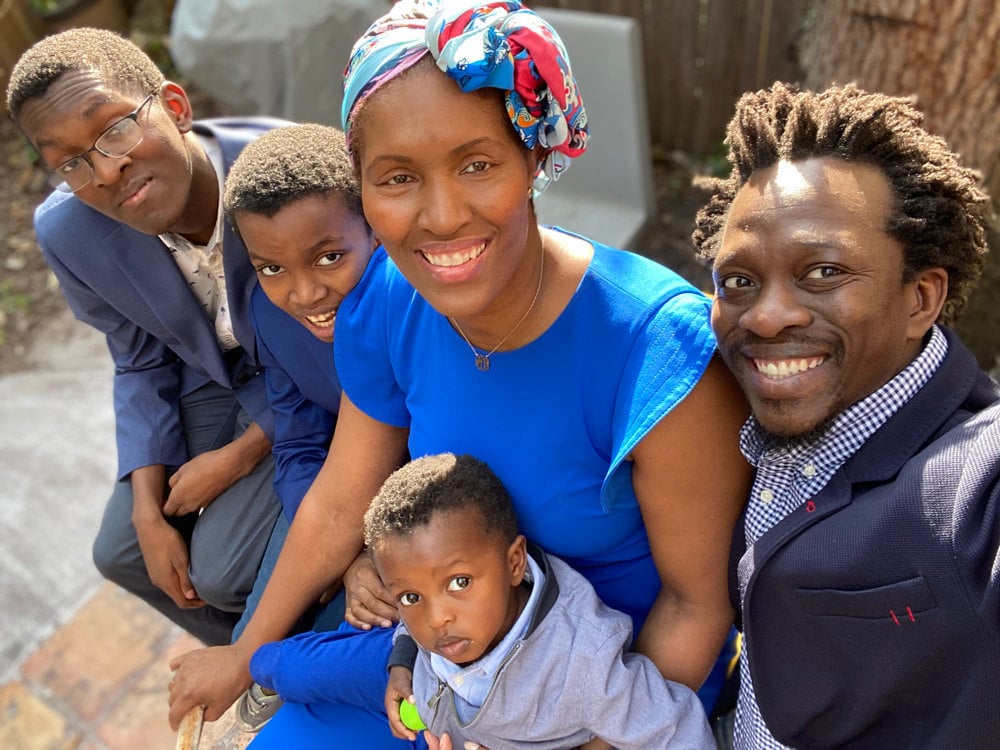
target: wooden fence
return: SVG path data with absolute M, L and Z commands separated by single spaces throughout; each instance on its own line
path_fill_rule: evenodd
M 538 0 L 535 5 L 629 16 L 638 19 L 642 35 L 651 141 L 657 150 L 682 150 L 700 158 L 717 150 L 739 94 L 764 87 L 776 80 L 797 81 L 802 79 L 795 51 L 812 0 Z M 585 82 L 581 82 L 584 102 L 586 98 Z

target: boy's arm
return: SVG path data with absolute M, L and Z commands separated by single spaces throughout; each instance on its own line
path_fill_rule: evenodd
M 297 321 L 285 322 L 286 315 L 272 304 L 258 284 L 253 290 L 249 307 L 250 320 L 256 340 L 257 357 L 262 367 L 268 411 L 272 419 L 273 441 L 272 452 L 275 458 L 274 485 L 287 519 L 292 520 L 303 498 L 322 467 L 328 453 L 336 421 L 337 408 L 329 409 L 306 397 L 295 379 L 289 375 L 289 368 L 316 367 L 316 363 L 307 359 L 308 364 L 275 355 L 271 342 L 287 353 L 286 326 L 301 327 Z M 329 387 L 329 405 L 339 399 L 340 389 L 336 376 L 331 346 L 328 361 L 321 366 L 326 369 L 321 374 Z
M 293 518 L 304 496 L 321 469 L 329 449 L 336 422 L 334 414 L 304 396 L 285 370 L 275 361 L 262 355 L 267 349 L 258 338 L 258 345 L 264 364 L 268 399 L 274 418 L 275 437 L 273 451 L 275 458 L 274 485 L 288 520 Z
M 177 466 L 185 462 L 188 456 L 179 414 L 180 386 L 179 378 L 180 364 L 177 356 L 161 341 L 128 320 L 66 266 L 48 241 L 46 223 L 36 216 L 36 233 L 46 261 L 57 278 L 67 303 L 77 318 L 104 334 L 115 367 L 114 394 L 118 456 L 118 478 L 122 479 L 138 468 L 158 464 Z
M 204 605 L 194 588 L 188 575 L 189 555 L 187 545 L 179 532 L 164 519 L 162 508 L 165 489 L 165 467 L 161 465 L 153 465 L 135 469 L 131 474 L 130 479 L 133 491 L 133 503 L 132 520 L 148 574 L 152 582 L 171 598 L 179 608 L 196 608 Z
M 416 733 L 404 725 L 400 717 L 399 708 L 402 701 L 410 701 L 413 697 L 413 671 L 417 655 L 417 645 L 401 621 L 395 631 L 392 650 L 387 661 L 389 676 L 385 692 L 384 705 L 392 733 L 395 737 L 412 741 L 416 741 Z
M 237 481 L 250 474 L 271 451 L 271 444 L 262 430 L 256 423 L 251 423 L 244 432 L 222 447 L 202 453 L 181 465 L 169 480 L 169 494 L 163 506 L 163 514 L 170 516 L 195 512 L 207 506 Z

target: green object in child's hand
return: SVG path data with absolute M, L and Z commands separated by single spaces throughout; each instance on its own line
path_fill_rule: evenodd
M 403 700 L 400 704 L 399 711 L 401 721 L 406 727 L 414 731 L 421 731 L 427 728 L 420 717 L 417 710 L 416 706 L 407 700 Z

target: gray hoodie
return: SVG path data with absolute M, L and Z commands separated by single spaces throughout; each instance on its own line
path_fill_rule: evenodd
M 465 725 L 459 718 L 450 686 L 439 681 L 432 669 L 428 653 L 419 648 L 413 668 L 413 690 L 419 714 L 435 736 L 447 732 L 458 750 L 469 740 L 491 750 L 567 750 L 598 736 L 621 750 L 712 750 L 716 747 L 703 709 L 695 694 L 685 686 L 664 679 L 650 659 L 628 650 L 631 642 L 631 618 L 602 604 L 588 580 L 557 558 L 549 556 L 533 544 L 528 551 L 545 573 L 542 595 L 526 636 L 515 644 L 503 662 L 479 712 Z M 398 640 L 389 664 L 406 663 L 414 642 L 404 634 Z

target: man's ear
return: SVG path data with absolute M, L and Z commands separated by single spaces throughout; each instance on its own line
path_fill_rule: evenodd
M 175 122 L 180 132 L 185 133 L 191 130 L 193 115 L 191 104 L 185 91 L 179 84 L 167 80 L 160 86 L 160 97 L 166 112 Z
M 915 279 L 907 285 L 912 287 L 912 304 L 907 332 L 910 339 L 921 339 L 935 322 L 940 314 L 947 298 L 948 288 L 948 274 L 943 268 L 935 267 L 918 271 Z
M 523 580 L 527 564 L 526 537 L 522 534 L 518 534 L 508 547 L 508 552 L 507 557 L 511 572 L 512 584 L 515 588 L 520 585 Z

